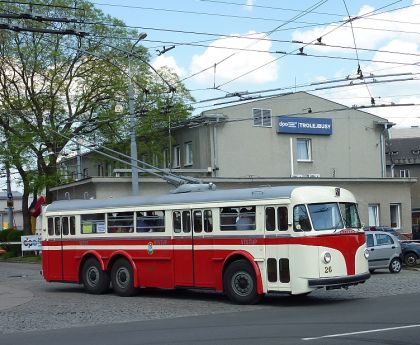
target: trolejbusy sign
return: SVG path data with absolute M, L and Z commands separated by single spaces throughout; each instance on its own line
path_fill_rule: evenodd
M 41 241 L 41 236 L 39 235 L 34 235 L 32 236 L 21 236 L 21 247 L 22 251 L 40 251 L 42 250 Z
M 290 133 L 303 134 L 326 135 L 332 135 L 332 120 L 328 118 L 306 118 L 302 117 L 282 116 L 278 116 L 278 124 L 277 133 Z

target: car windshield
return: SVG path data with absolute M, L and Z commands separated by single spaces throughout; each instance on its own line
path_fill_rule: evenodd
M 308 207 L 314 230 L 318 231 L 323 230 L 333 230 L 345 228 L 359 228 L 361 227 L 356 205 L 353 203 L 324 203 L 320 204 L 309 204 Z

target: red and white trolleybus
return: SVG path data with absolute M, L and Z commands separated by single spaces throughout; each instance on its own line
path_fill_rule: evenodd
M 361 228 L 355 197 L 346 189 L 331 187 L 289 186 L 223 190 L 151 196 L 114 198 L 93 200 L 66 200 L 54 202 L 43 209 L 43 275 L 47 281 L 82 283 L 88 292 L 98 294 L 105 292 L 111 286 L 117 295 L 130 296 L 142 287 L 173 288 L 182 287 L 209 288 L 226 293 L 231 300 L 237 303 L 256 303 L 265 293 L 280 292 L 295 294 L 305 294 L 319 288 L 343 288 L 365 282 L 369 276 L 365 236 Z

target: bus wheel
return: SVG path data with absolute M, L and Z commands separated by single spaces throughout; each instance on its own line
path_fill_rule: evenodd
M 93 258 L 88 258 L 84 264 L 82 270 L 82 282 L 87 292 L 93 294 L 101 294 L 105 292 L 109 287 L 110 280 L 108 272 L 103 271 L 97 259 Z
M 125 259 L 120 258 L 116 261 L 112 267 L 111 274 L 112 286 L 116 294 L 120 296 L 126 297 L 134 295 L 136 291 L 134 284 L 134 276 L 132 267 L 130 263 Z
M 247 260 L 238 260 L 230 264 L 225 271 L 223 279 L 224 281 L 224 289 L 230 300 L 235 303 L 242 304 L 253 304 L 258 302 L 262 296 L 258 294 L 256 290 L 257 286 L 254 270 Z

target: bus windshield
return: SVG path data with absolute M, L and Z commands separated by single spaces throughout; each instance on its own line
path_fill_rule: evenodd
M 333 230 L 345 228 L 360 228 L 360 222 L 355 203 L 323 203 L 321 204 L 309 204 L 308 207 L 314 230 L 318 231 L 323 230 Z

